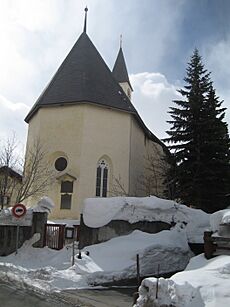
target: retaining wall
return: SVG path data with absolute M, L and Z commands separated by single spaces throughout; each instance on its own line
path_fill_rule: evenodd
M 138 230 L 149 233 L 157 233 L 163 230 L 169 230 L 171 227 L 171 225 L 167 223 L 158 221 L 156 222 L 140 221 L 136 223 L 130 224 L 129 222 L 121 220 L 114 220 L 104 226 L 97 228 L 91 228 L 84 224 L 84 221 L 81 215 L 80 226 L 79 245 L 80 249 L 86 246 L 99 243 L 104 242 L 115 237 L 128 234 L 137 229 Z

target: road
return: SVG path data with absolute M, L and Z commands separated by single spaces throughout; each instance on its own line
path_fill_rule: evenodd
M 129 290 L 131 289 L 121 291 L 117 290 L 82 290 L 68 290 L 55 294 L 51 296 L 38 294 L 27 290 L 17 289 L 14 287 L 4 283 L 0 283 L 0 307 L 54 307 L 67 307 L 71 306 L 80 307 L 131 307 L 133 302 L 132 294 L 134 290 Z
M 3 307 L 53 307 L 51 306 L 64 307 L 72 306 L 74 305 L 67 304 L 64 303 L 50 297 L 40 295 L 30 291 L 26 290 L 17 289 L 8 285 L 1 283 L 0 284 L 0 306 Z
M 65 299 L 74 304 L 78 300 L 84 305 L 79 305 L 81 306 L 100 307 L 131 307 L 133 304 L 133 295 L 132 295 L 135 291 L 135 289 L 123 289 L 123 290 L 119 288 L 120 289 L 114 290 L 108 289 L 92 290 L 88 290 L 84 289 L 80 290 L 70 290 L 62 291 L 61 294 Z

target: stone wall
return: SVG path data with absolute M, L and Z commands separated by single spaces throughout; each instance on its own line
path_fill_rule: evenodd
M 45 225 L 47 222 L 47 213 L 34 212 L 33 215 L 33 221 L 32 226 L 20 226 L 19 229 L 18 248 L 20 248 L 26 240 L 28 240 L 36 233 L 40 233 L 40 240 L 36 242 L 33 246 L 36 247 L 43 247 L 44 237 L 44 233 Z M 16 251 L 16 242 L 17 226 L 15 225 L 0 225 L 0 256 L 6 256 Z
M 118 236 L 126 235 L 130 233 L 135 230 L 138 230 L 149 233 L 157 233 L 163 230 L 167 230 L 171 228 L 171 225 L 164 222 L 156 222 L 140 221 L 136 223 L 130 224 L 129 222 L 121 220 L 114 220 L 104 226 L 97 228 L 91 228 L 85 225 L 81 215 L 80 227 L 79 244 L 80 249 L 86 246 L 99 243 L 104 242 Z

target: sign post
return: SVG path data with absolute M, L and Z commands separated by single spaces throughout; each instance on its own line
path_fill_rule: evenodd
M 12 209 L 12 213 L 17 220 L 18 218 L 18 220 L 25 215 L 27 210 L 25 206 L 22 204 L 17 204 L 15 205 L 14 205 Z M 17 223 L 16 238 L 16 250 L 15 254 L 19 253 L 18 252 L 19 238 L 19 236 L 20 227 Z

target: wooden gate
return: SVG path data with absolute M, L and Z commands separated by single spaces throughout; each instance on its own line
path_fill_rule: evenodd
M 46 224 L 45 227 L 44 242 L 44 246 L 48 246 L 50 248 L 58 250 L 62 249 L 64 247 L 65 239 L 65 224 Z

